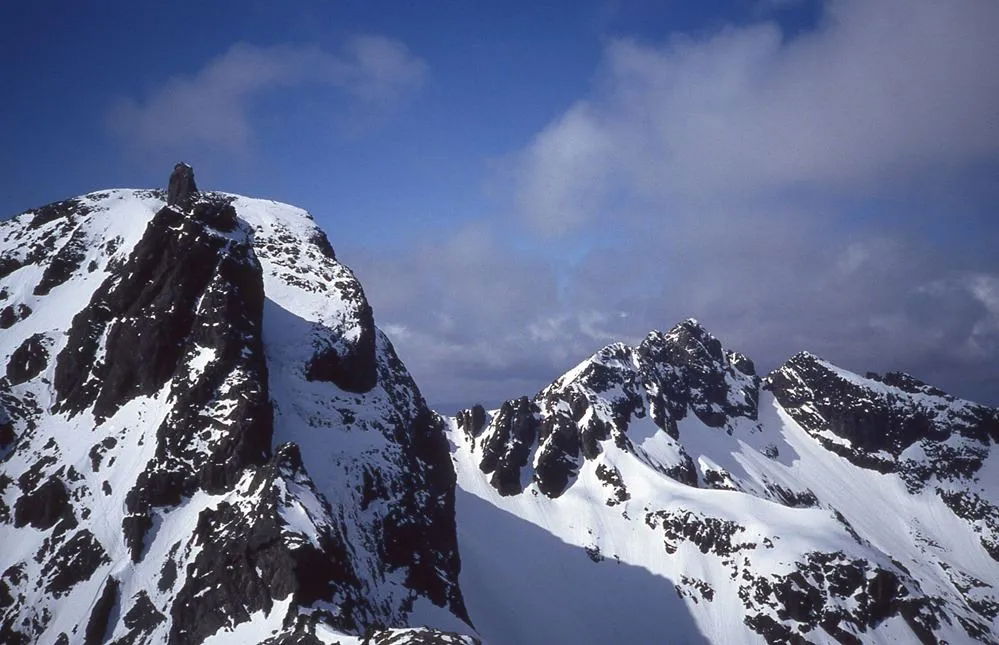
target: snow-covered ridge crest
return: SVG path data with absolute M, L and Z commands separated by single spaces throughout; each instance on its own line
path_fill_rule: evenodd
M 665 332 L 652 331 L 637 348 L 617 342 L 602 349 L 533 396 L 512 399 L 491 412 L 477 406 L 461 412 L 450 423 L 459 482 L 458 524 L 463 563 L 462 586 L 471 616 L 489 642 L 513 643 L 532 637 L 555 642 L 598 643 L 618 639 L 654 643 L 667 624 L 677 642 L 867 642 L 999 640 L 999 456 L 999 411 L 954 398 L 903 373 L 858 376 L 804 352 L 761 379 L 747 357 L 729 350 L 692 318 Z M 573 604 L 572 625 L 552 626 L 550 596 Z M 520 623 L 513 627 L 491 608 L 496 597 L 511 598 Z M 511 535 L 550 535 L 554 542 L 537 538 L 510 550 Z M 607 598 L 623 598 L 606 621 Z M 490 559 L 498 549 L 507 553 L 500 565 Z M 599 588 L 595 595 L 572 591 Z
M 193 189 L 193 178 L 168 206 L 164 191 L 105 190 L 34 210 L 0 223 L 0 439 L 0 606 L 0 642 L 98 642 L 193 643 L 237 633 L 270 642 L 332 642 L 385 626 L 428 625 L 471 633 L 457 584 L 458 558 L 454 535 L 453 480 L 443 429 L 384 336 L 376 329 L 363 290 L 306 211 L 274 202 Z M 424 630 L 411 638 L 439 637 Z
M 996 410 L 954 397 L 907 374 L 896 372 L 881 375 L 870 373 L 865 377 L 848 372 L 805 351 L 794 356 L 769 376 L 766 385 L 798 423 L 829 449 L 862 466 L 885 472 L 899 472 L 915 491 L 930 483 L 929 478 L 948 479 L 974 476 L 989 453 L 990 444 L 999 441 L 999 417 Z
M 664 333 L 654 330 L 635 348 L 620 342 L 608 345 L 555 381 L 530 401 L 526 397 L 505 403 L 486 424 L 484 411 L 471 410 L 459 415 L 458 421 L 482 453 L 483 471 L 492 474 L 493 485 L 503 494 L 519 494 L 530 480 L 537 484 L 539 491 L 550 497 L 558 497 L 571 483 L 584 460 L 596 458 L 603 442 L 611 440 L 620 448 L 632 451 L 647 464 L 682 482 L 697 483 L 698 474 L 678 439 L 678 424 L 690 415 L 710 426 L 729 432 L 755 418 L 760 383 L 752 363 L 739 354 L 724 351 L 720 343 L 692 318 Z M 642 436 L 636 445 L 635 434 L 626 432 L 633 419 L 660 431 L 662 436 Z M 525 478 L 520 473 L 526 468 L 531 474 Z

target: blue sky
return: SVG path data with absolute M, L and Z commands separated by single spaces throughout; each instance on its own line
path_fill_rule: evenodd
M 100 11 L 79 2 L 8 3 L 1 9 L 4 58 L 3 81 L 8 90 L 3 106 L 3 147 L 28 153 L 3 155 L 3 212 L 14 213 L 52 198 L 53 192 L 75 194 L 108 184 L 145 186 L 162 183 L 163 161 L 183 153 L 212 183 L 235 192 L 260 193 L 322 211 L 364 214 L 337 222 L 360 240 L 381 239 L 383 226 L 391 231 L 481 214 L 491 161 L 515 151 L 589 88 L 606 39 L 618 33 L 656 38 L 677 29 L 697 32 L 715 28 L 734 15 L 743 20 L 755 15 L 752 2 L 637 2 L 627 8 L 604 2 L 468 3 L 322 2 L 265 2 L 157 3 L 105 2 Z M 260 92 L 246 102 L 254 130 L 245 150 L 185 140 L 171 150 L 132 149 L 106 126 L 109 112 L 120 98 L 141 99 L 172 78 L 195 75 L 234 44 L 312 46 L 336 53 L 352 36 L 380 35 L 402 43 L 429 68 L 422 85 L 391 117 L 353 132 L 337 89 L 311 85 Z M 783 12 L 797 30 L 803 10 Z
M 6 3 L 0 10 L 1 82 L 6 91 L 0 106 L 0 210 L 5 216 L 56 199 L 110 186 L 160 186 L 177 158 L 194 164 L 201 187 L 272 198 L 308 208 L 328 232 L 339 255 L 359 273 L 377 314 L 431 402 L 445 409 L 530 393 L 610 340 L 633 340 L 692 315 L 769 370 L 796 350 L 809 349 L 855 371 L 904 369 L 964 396 L 999 404 L 999 171 L 998 8 L 991 0 L 910 3 L 899 0 L 722 0 L 711 2 L 321 2 L 101 3 L 99 10 L 72 2 Z

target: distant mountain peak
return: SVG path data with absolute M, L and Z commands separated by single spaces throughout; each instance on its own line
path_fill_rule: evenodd
M 673 634 L 680 641 L 790 642 L 995 639 L 999 617 L 999 490 L 992 475 L 999 411 L 959 400 L 904 374 L 858 376 L 808 352 L 799 352 L 762 380 L 748 358 L 727 348 L 695 320 L 686 320 L 665 332 L 651 331 L 638 346 L 610 343 L 532 397 L 513 398 L 496 411 L 473 408 L 458 415 L 451 428 L 459 486 L 480 501 L 473 512 L 457 507 L 467 566 L 491 576 L 463 586 L 471 614 L 486 637 L 495 642 L 515 642 L 526 634 L 551 642 L 606 642 L 619 638 L 621 625 L 581 620 L 585 627 L 552 630 L 545 603 L 553 584 L 518 581 L 565 577 L 560 598 L 597 582 L 608 596 L 628 598 L 615 615 L 626 624 L 642 623 L 637 640 L 655 640 L 659 624 L 646 616 L 666 612 L 675 626 L 692 616 L 698 627 Z M 544 557 L 498 540 L 489 526 L 513 515 L 528 527 L 539 526 L 580 553 L 563 559 L 554 552 Z M 653 609 L 624 582 L 601 573 L 610 561 L 657 572 L 682 599 L 677 607 L 659 596 Z M 498 594 L 518 598 L 518 630 L 496 621 L 487 603 Z M 603 603 L 573 595 L 577 616 L 601 614 Z M 492 567 L 496 550 L 517 554 Z M 496 508 L 494 520 L 483 520 L 482 504 Z

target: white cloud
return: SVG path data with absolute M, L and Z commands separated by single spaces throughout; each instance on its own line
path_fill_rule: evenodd
M 613 133 L 602 129 L 586 103 L 574 107 L 558 121 L 539 135 L 528 152 L 529 162 L 520 175 L 520 200 L 527 212 L 545 232 L 561 233 L 580 224 L 593 214 L 591 210 L 607 190 L 610 157 L 613 153 Z
M 427 73 L 426 64 L 398 41 L 378 36 L 361 36 L 347 40 L 341 52 L 333 54 L 314 46 L 283 45 L 263 47 L 242 43 L 236 44 L 192 75 L 171 78 L 141 99 L 121 98 L 108 113 L 108 127 L 126 143 L 139 149 L 174 148 L 201 146 L 222 151 L 243 150 L 253 139 L 253 127 L 248 114 L 253 100 L 266 92 L 304 86 L 326 87 L 339 90 L 369 111 L 384 111 L 421 86 Z
M 970 350 L 972 355 L 991 361 L 999 352 L 999 275 L 978 274 L 970 277 L 967 282 L 967 287 L 975 299 L 984 307 L 986 314 L 976 321 L 969 339 Z
M 868 190 L 885 180 L 933 167 L 971 163 L 999 152 L 999 77 L 994 68 L 999 55 L 999 4 L 990 0 L 955 0 L 913 3 L 902 0 L 836 0 L 829 2 L 820 28 L 786 42 L 774 23 L 725 29 L 705 40 L 676 35 L 661 47 L 620 39 L 609 43 L 603 71 L 591 97 L 580 101 L 536 137 L 520 158 L 518 195 L 523 210 L 540 231 L 558 233 L 582 223 L 622 197 L 659 200 L 665 196 L 699 199 L 706 197 L 741 199 L 793 187 Z

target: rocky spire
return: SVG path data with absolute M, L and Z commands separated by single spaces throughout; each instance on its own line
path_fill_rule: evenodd
M 175 166 L 169 180 L 167 202 L 169 205 L 178 204 L 186 200 L 192 195 L 198 191 L 195 181 L 193 168 L 189 165 L 183 162 L 179 162 Z

